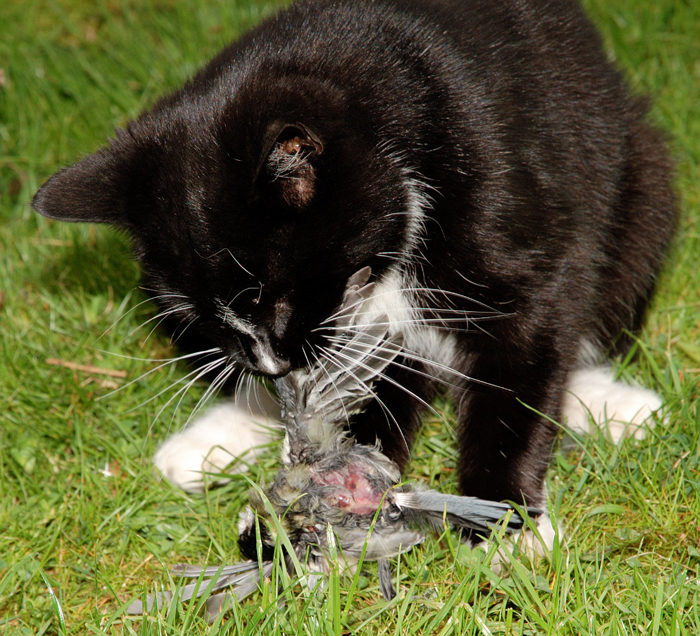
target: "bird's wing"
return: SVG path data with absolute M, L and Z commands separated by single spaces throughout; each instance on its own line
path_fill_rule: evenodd
M 272 569 L 272 562 L 264 562 L 261 567 L 257 562 L 249 561 L 234 565 L 202 568 L 194 566 L 178 565 L 173 568 L 173 573 L 188 578 L 213 577 L 182 586 L 176 593 L 168 591 L 162 592 L 147 596 L 145 606 L 141 600 L 134 601 L 126 609 L 127 614 L 133 615 L 151 611 L 155 607 L 160 609 L 170 602 L 175 594 L 180 602 L 200 597 L 207 592 L 212 595 L 216 592 L 227 588 L 238 600 L 242 600 L 258 589 L 262 577 L 269 576 Z
M 440 519 L 444 517 L 454 525 L 478 531 L 487 532 L 494 528 L 505 516 L 510 509 L 513 513 L 508 520 L 507 530 L 517 530 L 523 527 L 524 521 L 519 513 L 506 503 L 484 500 L 474 497 L 470 497 L 447 494 L 432 490 L 423 491 L 397 492 L 393 494 L 394 501 L 401 510 L 410 510 L 419 522 L 422 516 L 427 521 Z M 528 507 L 527 512 L 533 515 L 541 514 L 540 510 Z

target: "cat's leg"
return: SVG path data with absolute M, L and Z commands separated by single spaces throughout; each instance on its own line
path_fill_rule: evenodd
M 590 433 L 592 426 L 604 427 L 613 442 L 617 443 L 626 436 L 633 436 L 640 440 L 655 423 L 655 415 L 663 406 L 659 396 L 651 390 L 617 381 L 611 368 L 602 366 L 575 370 L 570 374 L 563 400 L 563 418 L 568 428 L 581 433 Z M 537 555 L 542 556 L 553 547 L 556 531 L 546 510 L 547 496 L 545 487 L 541 507 L 546 512 L 535 520 L 536 531 L 528 530 L 505 540 L 512 552 L 515 547 L 531 556 Z M 497 551 L 490 565 L 496 573 L 509 561 L 503 551 Z M 483 549 L 488 549 L 487 544 L 482 544 Z
M 667 252 L 676 222 L 675 195 L 671 186 L 671 165 L 662 135 L 641 121 L 626 138 L 627 160 L 620 181 L 621 190 L 615 211 L 616 223 L 609 229 L 613 234 L 608 238 L 607 257 L 599 272 L 600 282 L 594 310 L 595 330 L 590 340 L 584 340 L 578 357 L 589 366 L 572 372 L 563 406 L 566 423 L 574 431 L 589 432 L 591 423 L 606 427 L 612 440 L 616 442 L 628 434 L 640 439 L 656 420 L 650 416 L 661 407 L 661 399 L 653 391 L 615 381 L 611 368 L 593 366 L 600 363 L 600 349 L 591 343 L 595 341 L 602 343 L 603 349 L 624 355 L 634 341 L 630 334 L 638 333 L 643 324 L 648 303 L 652 296 L 662 260 Z M 614 342 L 610 340 L 610 334 L 621 334 Z
M 606 430 L 613 442 L 617 443 L 626 436 L 633 436 L 638 439 L 643 438 L 648 430 L 657 422 L 654 414 L 660 411 L 662 404 L 660 397 L 652 390 L 616 381 L 612 369 L 607 366 L 576 370 L 572 373 L 569 379 L 563 405 L 564 422 L 571 430 L 581 433 L 590 433 L 592 427 L 596 425 Z
M 464 393 L 456 395 L 460 429 L 460 457 L 459 470 L 460 488 L 463 494 L 498 501 L 504 500 L 539 508 L 543 512 L 535 518 L 537 533 L 529 530 L 510 540 L 517 541 L 530 553 L 542 554 L 553 546 L 555 531 L 547 511 L 545 480 L 557 428 L 544 414 L 556 418 L 559 412 L 565 384 L 566 372 L 554 353 L 555 347 L 551 345 L 540 348 L 537 357 L 528 357 L 520 350 L 508 355 L 505 350 L 482 352 L 480 356 L 473 355 L 471 367 L 464 373 L 494 386 L 473 383 L 464 387 Z M 501 559 L 501 555 L 494 560 L 494 568 Z
M 173 435 L 160 446 L 153 459 L 156 466 L 165 477 L 175 485 L 189 492 L 202 492 L 206 486 L 224 482 L 226 479 L 207 479 L 206 473 L 241 472 L 246 470 L 260 448 L 275 438 L 274 430 L 280 428 L 280 410 L 275 398 L 263 385 L 257 384 L 251 391 L 240 391 L 234 399 L 215 406 L 183 430 Z

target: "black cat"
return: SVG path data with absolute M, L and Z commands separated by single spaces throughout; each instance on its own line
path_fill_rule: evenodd
M 555 428 L 541 413 L 558 421 L 579 403 L 566 393 L 571 386 L 593 412 L 641 423 L 660 403 L 654 393 L 613 383 L 611 372 L 593 368 L 609 353 L 624 351 L 642 322 L 676 219 L 670 164 L 661 135 L 645 122 L 646 102 L 631 95 L 602 50 L 600 38 L 576 2 L 568 0 L 320 0 L 297 3 L 226 48 L 180 90 L 168 96 L 116 134 L 110 145 L 51 178 L 33 199 L 37 212 L 54 219 L 112 223 L 128 231 L 160 307 L 197 333 L 218 356 L 209 364 L 224 376 L 235 367 L 276 378 L 320 355 L 334 334 L 328 326 L 350 276 L 367 265 L 378 285 L 364 312 L 369 319 L 383 312 L 405 336 L 406 354 L 377 388 L 377 402 L 350 424 L 359 442 L 380 439 L 385 452 L 404 466 L 421 414 L 441 385 L 450 385 L 459 413 L 459 479 L 463 494 L 540 504 Z M 213 434 L 204 447 L 221 444 L 235 454 L 245 449 L 238 432 L 228 445 Z M 588 417 L 584 414 L 569 416 L 574 426 L 585 427 Z M 222 411 L 218 430 L 232 425 Z

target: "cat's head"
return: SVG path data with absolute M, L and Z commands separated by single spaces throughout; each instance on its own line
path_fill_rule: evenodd
M 278 376 L 307 363 L 305 347 L 319 342 L 321 327 L 340 303 L 347 279 L 365 265 L 379 276 L 391 263 L 391 256 L 403 253 L 411 219 L 404 213 L 407 203 L 402 174 L 363 119 L 363 113 L 350 107 L 336 89 L 314 81 L 281 75 L 264 77 L 262 72 L 241 84 L 201 76 L 118 132 L 109 145 L 51 177 L 34 197 L 34 208 L 48 218 L 70 221 L 108 223 L 125 229 L 133 240 L 135 253 L 144 266 L 145 283 L 162 309 L 218 346 L 238 367 L 269 376 Z

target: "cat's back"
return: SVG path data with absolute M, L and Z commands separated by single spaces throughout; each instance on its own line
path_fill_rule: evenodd
M 211 92 L 216 86 L 229 92 L 260 70 L 307 75 L 345 85 L 348 90 L 369 84 L 375 87 L 420 76 L 445 74 L 450 81 L 489 82 L 491 90 L 498 91 L 501 85 L 515 82 L 524 88 L 549 80 L 578 81 L 592 86 L 608 80 L 608 89 L 619 79 L 602 52 L 598 35 L 576 2 L 571 0 L 350 0 L 307 0 L 293 4 L 224 49 L 186 86 L 186 92 Z

